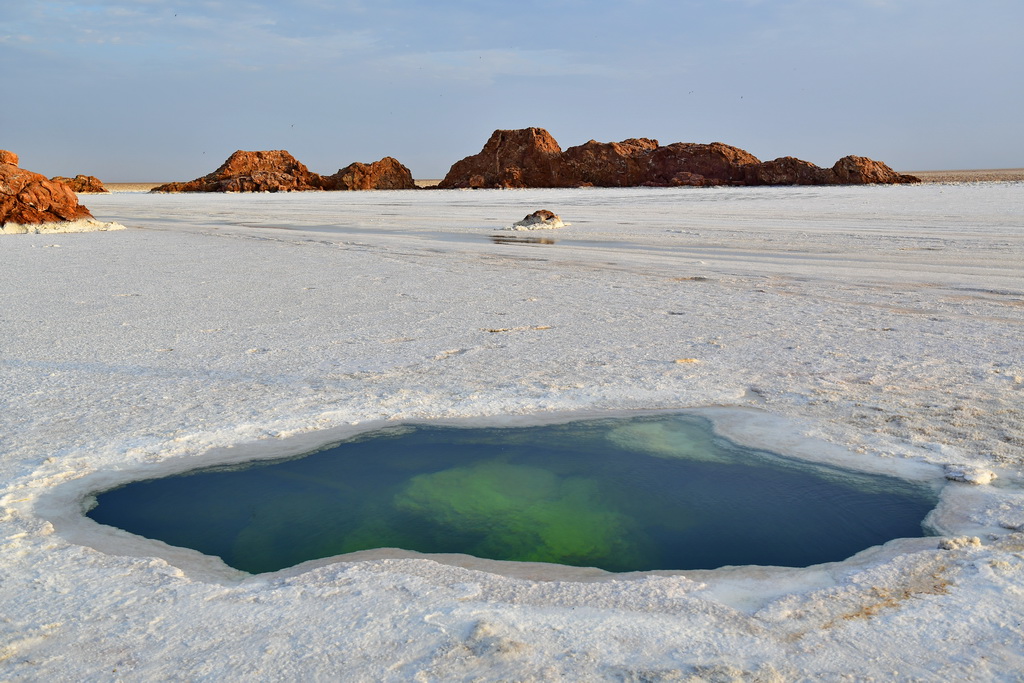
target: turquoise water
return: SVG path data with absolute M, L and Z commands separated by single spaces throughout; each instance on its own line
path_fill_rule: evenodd
M 97 505 L 87 514 L 97 522 L 222 558 L 228 565 L 252 573 L 275 571 L 308 560 L 368 549 L 393 547 L 428 553 L 464 553 L 484 558 L 592 566 L 616 572 L 661 569 L 697 569 L 744 564 L 802 566 L 844 559 L 868 547 L 899 537 L 922 536 L 922 520 L 936 503 L 931 489 L 890 477 L 865 474 L 788 459 L 769 452 L 741 447 L 713 434 L 707 421 L 691 415 L 662 415 L 529 427 L 476 429 L 409 425 L 370 433 L 305 456 L 241 467 L 214 468 L 130 484 L 96 495 Z

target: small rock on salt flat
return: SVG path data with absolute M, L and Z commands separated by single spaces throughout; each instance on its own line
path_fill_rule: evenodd
M 530 214 L 514 224 L 510 229 L 518 230 L 547 229 L 551 229 L 565 227 L 566 225 L 559 216 L 550 211 L 545 209 L 541 209 Z

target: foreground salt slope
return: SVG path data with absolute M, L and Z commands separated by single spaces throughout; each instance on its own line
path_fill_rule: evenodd
M 93 198 L 94 215 L 130 227 L 117 233 L 27 235 L 4 242 L 0 392 L 0 539 L 0 677 L 13 680 L 306 678 L 340 675 L 350 679 L 612 679 L 856 677 L 1013 678 L 1024 668 L 1024 554 L 1021 468 L 1024 463 L 1024 275 L 1024 185 L 1010 184 L 887 188 L 386 192 L 353 195 L 172 197 L 125 194 Z M 339 434 L 384 420 L 465 419 L 734 405 L 752 411 L 752 422 L 713 412 L 725 432 L 802 455 L 940 479 L 944 464 L 973 464 L 1001 475 L 991 487 L 951 483 L 935 521 L 943 531 L 983 541 L 939 551 L 935 538 L 895 542 L 845 563 L 798 570 L 743 568 L 629 580 L 536 582 L 417 558 L 319 564 L 308 570 L 245 578 L 194 555 L 83 525 L 70 508 L 89 484 L 298 449 L 315 429 Z M 573 225 L 553 232 L 556 244 L 491 242 L 491 234 L 539 207 L 553 210 Z

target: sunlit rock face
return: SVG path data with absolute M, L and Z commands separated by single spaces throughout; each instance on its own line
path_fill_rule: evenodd
M 479 153 L 456 162 L 445 177 L 437 187 L 441 189 L 468 188 L 504 188 L 557 187 L 566 185 L 559 177 L 561 148 L 550 133 L 540 127 L 512 130 L 495 130 Z
M 152 192 L 279 192 L 313 190 L 320 189 L 320 176 L 312 172 L 286 150 L 252 151 L 237 150 L 214 172 L 191 181 L 170 183 L 153 188 Z
M 860 156 L 850 155 L 837 161 L 831 170 L 831 184 L 900 184 L 921 182 L 918 178 L 911 175 L 899 174 L 884 163 Z
M 396 159 L 388 156 L 378 161 L 367 164 L 359 162 L 353 163 L 330 176 L 323 176 L 321 183 L 324 190 L 384 190 L 417 189 L 410 170 Z
M 108 193 L 108 191 L 98 177 L 79 174 L 73 178 L 58 176 L 51 178 L 52 181 L 62 183 L 68 186 L 76 193 Z
M 609 187 L 653 186 L 658 187 L 744 185 L 805 185 L 899 183 L 920 182 L 916 177 L 898 174 L 884 164 L 864 157 L 846 156 L 829 170 L 789 156 L 764 163 L 745 150 L 719 142 L 707 144 L 680 142 L 664 145 L 650 138 L 632 138 L 618 142 L 603 143 L 594 140 L 562 151 L 550 133 L 540 127 L 514 130 L 495 130 L 479 154 L 467 157 L 454 164 L 438 187 L 443 189 L 466 188 L 532 188 L 592 186 Z
M 158 186 L 151 192 L 162 193 L 213 192 L 274 192 L 404 189 L 416 189 L 411 171 L 391 156 L 369 164 L 356 162 L 327 177 L 311 171 L 286 150 L 252 151 L 237 150 L 217 169 L 208 175 L 186 182 L 174 182 Z
M 93 218 L 87 207 L 79 204 L 76 194 L 65 184 L 49 180 L 43 175 L 19 168 L 17 154 L 4 151 L 0 156 L 0 227 L 5 229 L 9 225 L 26 225 L 73 221 Z

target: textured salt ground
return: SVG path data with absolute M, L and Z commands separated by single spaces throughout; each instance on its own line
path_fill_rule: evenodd
M 22 236 L 4 241 L 0 415 L 0 677 L 11 680 L 324 678 L 377 679 L 610 679 L 615 680 L 839 678 L 1013 679 L 1024 666 L 1024 549 L 1020 470 L 1024 461 L 1023 402 L 1024 234 L 1019 185 L 870 188 L 373 193 L 290 196 L 164 197 L 125 193 L 90 198 L 93 214 L 131 229 L 109 233 Z M 570 576 L 548 567 L 476 565 L 465 557 L 328 563 L 247 579 L 192 554 L 81 525 L 72 505 L 86 485 L 301 448 L 318 428 L 340 432 L 385 421 L 439 418 L 465 421 L 732 405 L 752 412 L 750 420 L 712 411 L 724 434 L 798 455 L 942 480 L 942 464 L 976 464 L 1001 474 L 992 486 L 950 483 L 934 522 L 949 533 L 982 539 L 939 551 L 935 538 L 898 541 L 843 563 L 796 570 L 745 568 L 610 580 L 595 573 Z M 571 222 L 552 244 L 495 244 L 489 235 L 538 208 L 551 208 Z
M 1024 182 L 1024 169 L 1018 168 L 1016 169 L 986 169 L 964 170 L 932 171 L 917 171 L 909 173 L 926 182 L 954 183 L 971 182 Z

